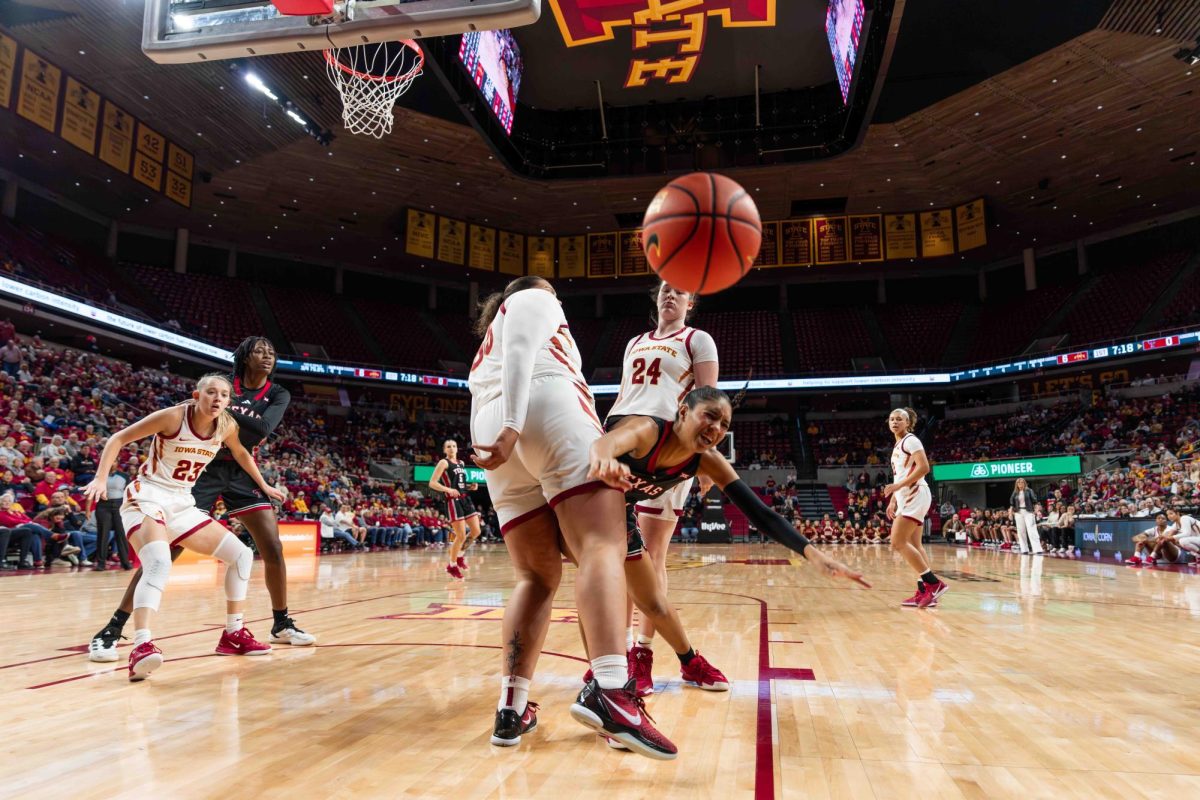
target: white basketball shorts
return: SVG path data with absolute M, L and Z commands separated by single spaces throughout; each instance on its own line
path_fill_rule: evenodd
M 209 515 L 198 509 L 191 491 L 168 489 L 138 478 L 126 487 L 125 498 L 120 510 L 122 522 L 127 536 L 132 536 L 148 517 L 164 525 L 171 539 L 171 545 L 175 546 L 213 520 Z

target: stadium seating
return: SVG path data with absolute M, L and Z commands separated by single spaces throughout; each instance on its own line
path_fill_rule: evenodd
M 1195 269 L 1180 288 L 1178 292 L 1164 310 L 1159 319 L 1151 322 L 1150 329 L 1163 329 L 1200 322 L 1200 269 Z
M 1054 313 L 1073 292 L 1073 286 L 1048 286 L 1005 300 L 988 302 L 982 306 L 967 360 L 972 363 L 1002 359 L 1018 354 L 1033 341 L 1035 333 L 1050 315 Z
M 696 327 L 711 334 L 717 346 L 721 372 L 723 379 L 735 379 L 746 376 L 753 367 L 755 377 L 771 377 L 783 374 L 784 366 L 778 314 L 766 311 L 749 312 L 703 312 L 697 315 L 693 323 Z
M 877 356 L 860 309 L 853 307 L 838 308 L 817 308 L 798 310 L 792 313 L 799 365 L 802 372 L 852 372 L 852 358 Z
M 1170 277 L 1182 267 L 1188 256 L 1188 252 L 1174 252 L 1161 255 L 1149 262 L 1102 274 L 1085 294 L 1079 298 L 1063 323 L 1072 344 L 1081 344 L 1124 336 L 1132 332 L 1133 327 L 1163 290 Z
M 416 314 L 404 311 L 399 313 L 394 303 L 384 300 L 357 298 L 350 302 L 370 333 L 381 346 L 388 357 L 386 363 L 421 369 L 438 370 L 440 358 L 451 359 L 451 355 Z M 461 316 L 458 323 L 463 324 Z
M 160 301 L 168 316 L 175 319 L 185 328 L 195 332 L 216 344 L 230 348 L 235 347 L 245 336 L 262 335 L 264 328 L 253 302 L 249 285 L 243 281 L 221 277 L 197 274 L 179 274 L 167 269 L 151 266 L 129 265 L 138 281 Z
M 265 290 L 275 316 L 285 334 L 293 345 L 298 342 L 323 346 L 331 358 L 353 360 L 362 363 L 375 363 L 380 361 L 366 346 L 347 318 L 337 297 L 326 292 L 306 289 L 275 286 L 265 286 Z
M 948 344 L 955 325 L 962 315 L 963 303 L 951 301 L 942 303 L 902 304 L 886 304 L 876 307 L 875 312 L 899 368 L 937 367 Z

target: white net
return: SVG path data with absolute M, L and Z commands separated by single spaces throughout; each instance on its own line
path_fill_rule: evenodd
M 393 130 L 394 106 L 397 100 L 423 71 L 424 55 L 418 44 L 410 40 L 380 44 L 332 49 L 325 52 L 327 71 L 343 100 L 342 118 L 346 129 L 355 134 L 365 134 L 379 138 Z

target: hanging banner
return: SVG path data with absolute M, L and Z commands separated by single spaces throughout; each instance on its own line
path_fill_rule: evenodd
M 612 278 L 617 276 L 617 255 L 618 237 L 616 233 L 588 234 L 588 278 Z
M 640 229 L 633 231 L 623 231 L 619 233 L 619 260 L 618 271 L 620 276 L 625 277 L 644 275 L 650 274 L 650 270 L 642 242 L 642 233 Z
M 816 246 L 816 254 L 815 263 L 819 265 L 842 263 L 848 260 L 847 226 L 846 217 L 814 218 L 814 235 Z
M 916 218 L 914 214 L 889 214 L 884 216 L 885 226 L 886 258 L 890 260 L 917 258 Z
M 0 33 L 0 107 L 9 108 L 17 58 L 17 45 L 16 41 Z
M 58 100 L 61 87 L 61 70 L 27 48 L 24 52 L 17 108 L 17 114 L 54 133 L 56 126 Z
M 468 266 L 475 269 L 494 271 L 496 258 L 496 229 L 472 224 L 469 228 L 469 243 Z
M 162 176 L 163 170 L 162 165 L 146 154 L 139 151 L 134 154 L 131 174 L 133 178 L 156 191 L 160 191 L 162 187 Z
M 168 142 L 168 147 L 167 168 L 178 175 L 189 180 L 192 178 L 194 162 L 193 156 L 188 152 L 172 142 Z
M 559 277 L 569 278 L 578 277 L 584 277 L 586 273 L 586 238 L 582 236 L 568 236 L 558 238 L 558 265 Z
M 465 264 L 466 252 L 466 223 L 455 219 L 438 216 L 438 231 L 437 258 L 441 261 L 461 265 Z
M 524 235 L 508 231 L 500 231 L 499 261 L 499 271 L 505 274 L 518 276 L 524 274 L 523 268 L 524 262 Z
M 853 215 L 849 217 L 850 239 L 850 261 L 875 262 L 883 260 L 883 236 L 881 215 Z
M 406 231 L 406 252 L 411 255 L 428 258 L 434 258 L 435 224 L 435 215 L 414 209 L 408 209 Z
M 143 122 L 139 121 L 137 130 L 136 149 L 159 163 L 163 162 L 165 155 L 166 141 L 164 136 L 151 129 Z
M 764 222 L 762 229 L 762 241 L 760 251 L 754 262 L 753 267 L 776 267 L 781 265 L 780 248 L 780 222 Z
M 170 199 L 185 207 L 190 208 L 191 201 L 192 181 L 176 173 L 172 170 L 167 170 L 165 174 L 165 183 L 163 189 L 164 194 Z
M 128 173 L 132 150 L 134 121 L 132 117 L 107 99 L 104 104 L 103 119 L 101 131 L 99 159 L 124 173 Z
M 554 237 L 544 236 L 529 236 L 528 241 L 527 266 L 527 273 L 549 279 L 554 279 Z
M 96 136 L 99 125 L 99 115 L 101 98 L 88 87 L 69 76 L 66 79 L 66 97 L 63 107 L 63 116 L 60 135 L 66 141 L 89 154 L 95 155 Z
M 934 257 L 954 254 L 953 228 L 951 214 L 949 208 L 920 213 L 921 227 L 922 257 Z
M 983 199 L 979 199 L 956 207 L 956 216 L 958 239 L 958 251 L 961 252 L 986 245 L 986 225 L 984 205 Z
M 812 265 L 812 224 L 810 219 L 785 221 L 781 223 L 781 248 L 783 265 Z

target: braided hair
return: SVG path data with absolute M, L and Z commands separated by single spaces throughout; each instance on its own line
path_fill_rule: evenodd
M 264 343 L 275 350 L 273 343 L 269 339 L 259 336 L 251 336 L 246 338 L 238 345 L 233 354 L 233 374 L 235 378 L 244 379 L 244 373 L 250 354 L 258 344 Z M 278 359 L 273 361 L 272 372 L 268 374 L 268 380 L 273 380 Z

